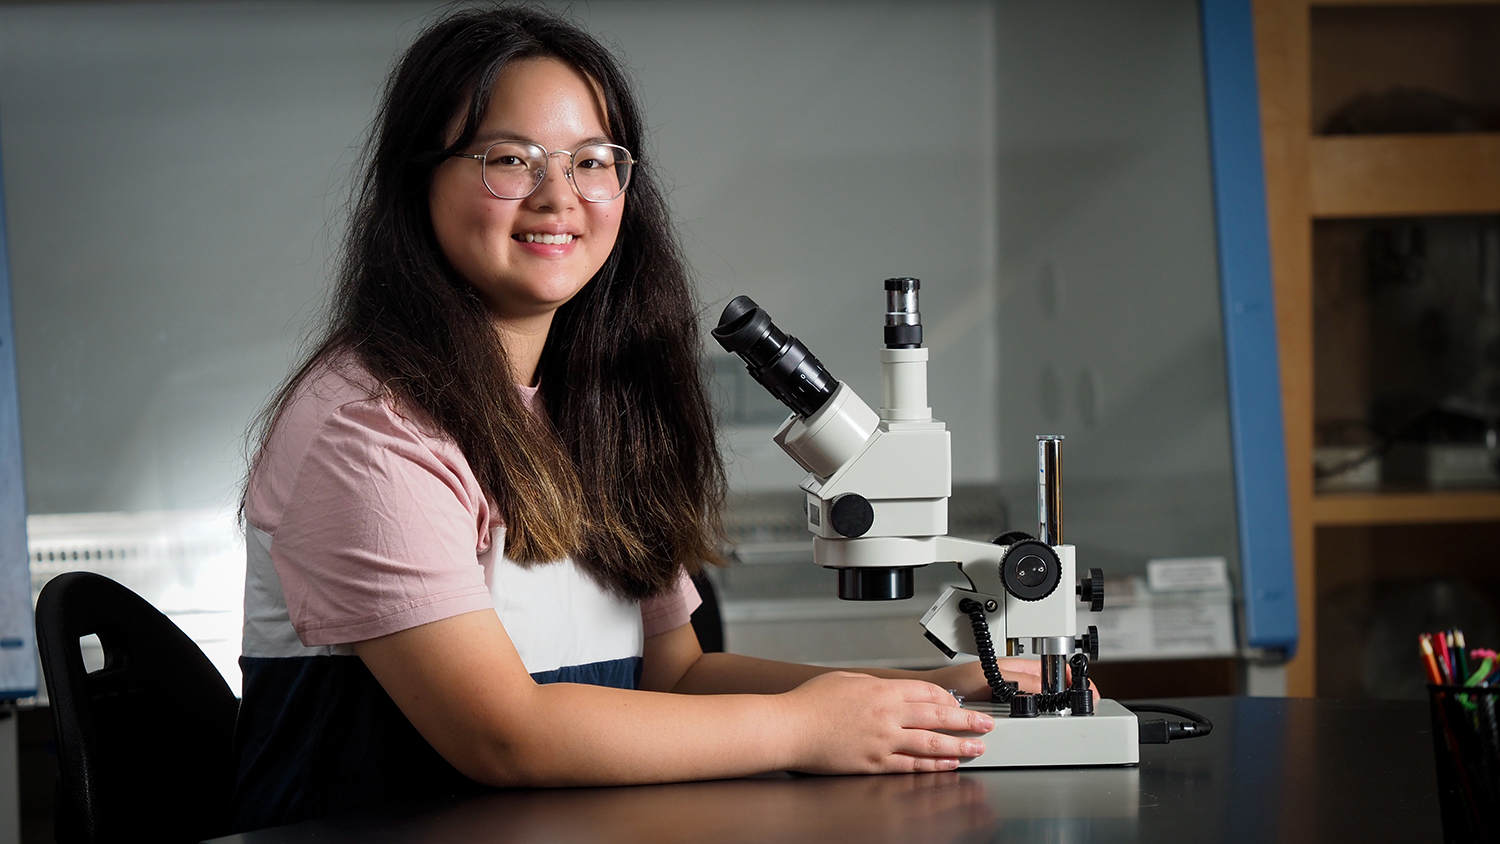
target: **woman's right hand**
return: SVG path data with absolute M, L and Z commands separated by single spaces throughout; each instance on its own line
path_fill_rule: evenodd
M 812 678 L 780 696 L 786 710 L 793 770 L 825 774 L 863 774 L 955 770 L 961 758 L 977 757 L 985 751 L 982 740 L 963 738 L 933 731 L 988 733 L 994 726 L 990 716 L 961 708 L 951 694 L 937 686 L 923 681 L 882 679 L 850 672 L 831 672 Z

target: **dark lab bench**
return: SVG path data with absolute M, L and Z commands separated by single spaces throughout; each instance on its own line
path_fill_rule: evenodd
M 765 776 L 745 779 L 655 786 L 510 791 L 359 811 L 348 815 L 218 839 L 239 844 L 310 844 L 426 842 L 817 842 L 1151 842 L 1437 842 L 1442 840 L 1430 726 L 1425 702 L 1224 697 L 1171 700 L 1209 716 L 1216 724 L 1211 736 L 1143 748 L 1138 768 L 977 770 L 940 774 L 845 777 Z

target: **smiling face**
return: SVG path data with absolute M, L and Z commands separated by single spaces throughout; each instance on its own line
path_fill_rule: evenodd
M 566 179 L 567 155 L 549 157 L 548 172 L 542 184 L 526 199 L 497 199 L 484 187 L 479 160 L 454 157 L 441 164 L 433 174 L 429 195 L 430 212 L 438 243 L 451 264 L 485 298 L 501 329 L 530 334 L 545 333 L 557 308 L 575 296 L 604 263 L 618 236 L 625 196 L 601 203 L 583 201 Z M 553 58 L 538 58 L 511 63 L 498 77 L 483 124 L 466 152 L 479 154 L 497 140 L 520 140 L 535 143 L 550 151 L 571 151 L 590 143 L 609 142 L 607 116 L 596 84 L 578 70 Z M 456 136 L 462 117 L 457 118 L 451 133 Z

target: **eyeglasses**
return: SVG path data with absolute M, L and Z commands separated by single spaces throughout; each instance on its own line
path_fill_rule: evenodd
M 628 186 L 634 162 L 628 149 L 612 144 L 588 144 L 575 151 L 560 150 L 550 152 L 539 145 L 521 141 L 498 141 L 479 154 L 454 153 L 453 157 L 475 159 L 482 163 L 482 179 L 489 192 L 498 199 L 523 199 L 535 192 L 545 179 L 551 156 L 567 155 L 569 160 L 563 174 L 580 197 L 588 202 L 608 202 L 620 196 Z

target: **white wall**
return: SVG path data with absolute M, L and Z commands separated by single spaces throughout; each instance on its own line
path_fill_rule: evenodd
M 927 343 L 932 350 L 930 399 L 935 413 L 952 429 L 957 481 L 996 481 L 995 387 L 996 377 L 993 9 L 985 2 L 825 2 L 821 3 L 601 2 L 582 8 L 590 29 L 616 42 L 640 76 L 656 139 L 656 158 L 673 188 L 673 202 L 709 308 L 705 322 L 713 325 L 723 304 L 737 294 L 750 294 L 787 331 L 801 338 L 837 378 L 847 381 L 873 405 L 879 403 L 884 278 L 919 276 Z M 771 444 L 767 426 L 737 431 L 730 444 L 742 457 L 733 474 L 736 487 L 761 491 L 793 489 L 803 473 Z
M 0 131 L 7 187 L 29 503 L 32 513 L 190 509 L 231 503 L 242 471 L 241 437 L 250 415 L 285 372 L 320 303 L 352 166 L 388 65 L 429 13 L 422 4 L 322 3 L 0 6 Z M 585 25 L 616 46 L 639 77 L 654 141 L 646 160 L 666 179 L 711 323 L 730 296 L 748 292 L 811 345 L 834 372 L 877 401 L 883 278 L 921 275 L 934 363 L 933 404 L 954 427 L 961 477 L 993 480 L 995 474 L 993 284 L 994 243 L 989 14 L 985 3 L 831 3 L 814 5 L 665 2 L 598 2 L 573 8 Z M 789 460 L 774 454 L 773 482 L 797 477 Z
M 1059 0 L 1047 3 L 1000 3 L 998 14 L 1000 202 L 1000 448 L 1003 485 L 1013 524 L 1034 524 L 1035 433 L 1065 434 L 1065 539 L 1079 546 L 1080 565 L 1099 566 L 1111 574 L 1143 570 L 1146 558 L 1215 555 L 1236 561 L 1237 539 L 1199 20 L 1196 0 Z
M 381 5 L 313 4 L 300 5 L 61 5 L 0 8 L 0 154 L 4 154 L 29 505 L 32 513 L 195 508 L 234 501 L 242 466 L 239 443 L 249 417 L 285 371 L 321 291 L 347 174 L 386 62 L 412 30 L 413 10 Z
M 642 155 L 666 182 L 711 325 L 730 296 L 748 293 L 870 402 L 878 402 L 882 279 L 902 274 L 922 277 L 934 413 L 952 428 L 957 482 L 1003 482 L 1013 527 L 1033 522 L 1034 434 L 1066 434 L 1068 533 L 1090 565 L 1139 567 L 1148 556 L 1234 554 L 1233 504 L 1196 5 L 1193 0 L 739 3 L 728 0 L 596 0 L 567 8 L 616 49 L 639 79 L 653 139 Z M 287 370 L 321 302 L 350 175 L 388 65 L 431 14 L 431 3 L 208 3 L 0 5 L 0 154 L 4 154 L 29 510 L 34 514 L 122 511 L 222 512 L 236 500 L 246 422 Z M 801 474 L 771 443 L 764 423 L 729 431 L 738 491 L 790 490 Z

